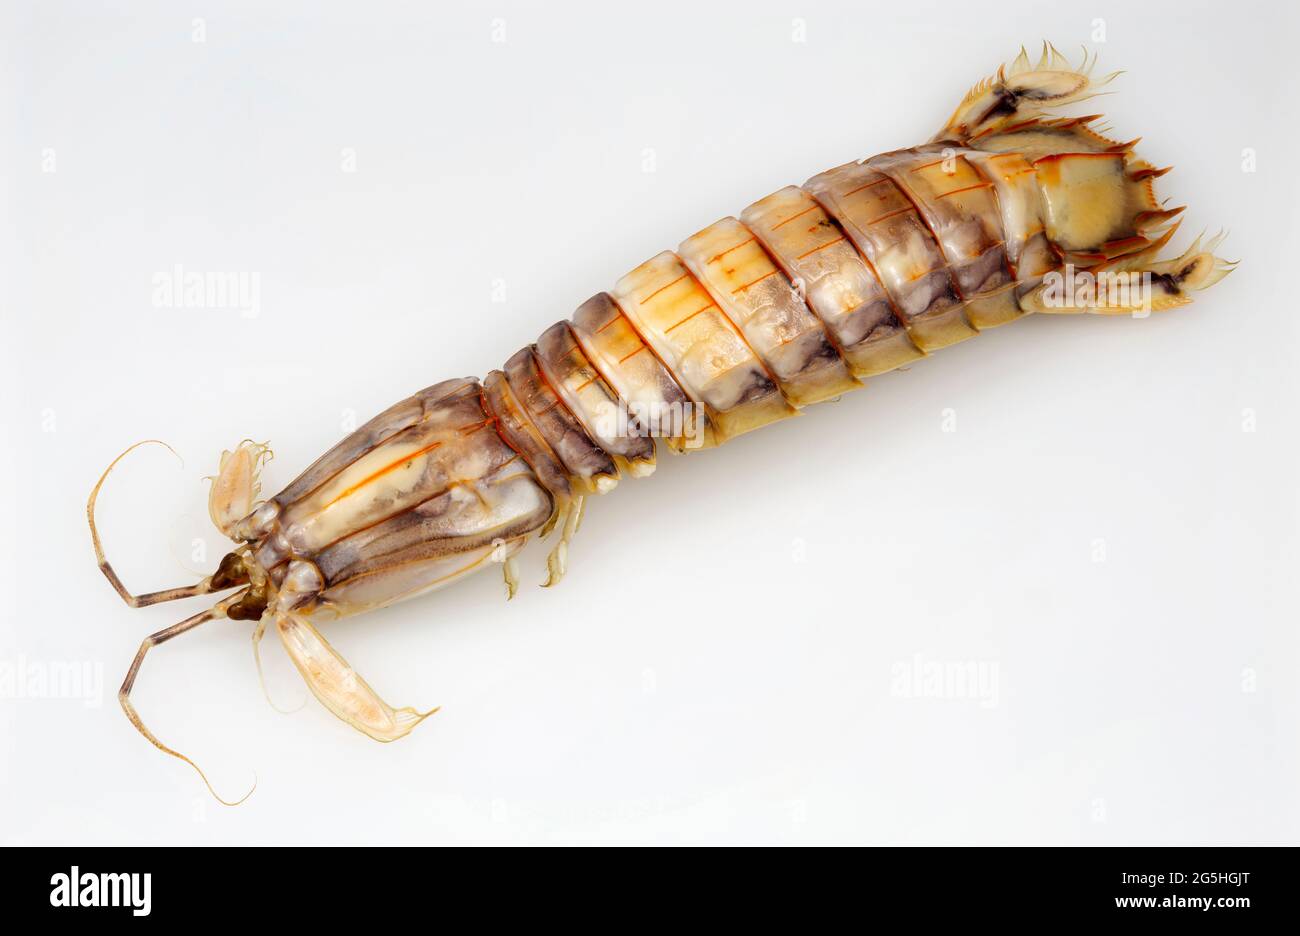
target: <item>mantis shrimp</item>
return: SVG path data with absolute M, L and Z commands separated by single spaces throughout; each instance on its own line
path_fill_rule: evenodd
M 254 646 L 271 627 L 315 696 L 335 715 L 378 742 L 400 739 L 433 712 L 389 706 L 320 635 L 313 621 L 365 612 L 436 589 L 488 566 L 500 565 L 511 598 L 519 580 L 514 556 L 532 539 L 559 533 L 547 559 L 547 587 L 561 581 L 587 498 L 655 470 L 657 437 L 672 452 L 712 447 L 862 385 L 862 381 L 1031 313 L 1141 314 L 1180 307 L 1233 269 L 1213 254 L 1217 240 L 1162 260 L 1182 208 L 1167 209 L 1156 199 L 1152 182 L 1166 172 L 1136 157 L 1134 145 L 1105 138 L 1093 117 L 1052 117 L 1050 109 L 1086 100 L 1114 75 L 1094 80 L 1087 52 L 1075 67 L 1048 44 L 1035 64 L 1025 53 L 973 87 L 929 143 L 849 162 L 762 198 L 635 268 L 486 376 L 439 382 L 397 403 L 343 439 L 275 496 L 259 501 L 259 471 L 269 449 L 248 441 L 223 454 L 208 497 L 211 520 L 237 546 L 198 584 L 138 596 L 128 592 L 105 557 L 94 521 L 95 500 L 116 459 L 91 492 L 87 511 L 99 567 L 130 607 L 235 590 L 210 608 L 143 639 L 118 695 L 128 719 L 159 750 L 199 767 L 150 733 L 129 698 L 149 649 L 220 618 L 254 622 Z

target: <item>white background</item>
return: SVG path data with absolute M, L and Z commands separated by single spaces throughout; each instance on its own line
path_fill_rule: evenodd
M 93 698 L 0 699 L 0 842 L 1284 842 L 1300 838 L 1297 658 L 1297 345 L 1294 6 L 1274 3 L 1005 4 L 703 3 L 642 4 L 6 3 L 3 50 L 3 459 L 0 463 L 0 662 L 43 670 L 66 661 L 103 673 Z M 270 439 L 269 495 L 358 421 L 437 379 L 485 372 L 640 261 L 774 189 L 846 160 L 928 139 L 970 84 L 1044 36 L 1075 56 L 1084 42 L 1125 74 L 1093 104 L 1156 165 L 1177 165 L 1159 189 L 1187 210 L 1187 230 L 1232 228 L 1224 253 L 1243 262 L 1237 273 L 1186 309 L 1146 320 L 1046 316 L 995 331 L 717 451 L 662 462 L 659 474 L 592 503 L 562 586 L 542 592 L 541 549 L 524 554 L 525 587 L 508 606 L 497 574 L 323 631 L 391 703 L 446 707 L 401 743 L 375 745 L 310 702 L 294 716 L 276 715 L 259 693 L 246 623 L 216 622 L 152 652 L 136 688 L 137 707 L 160 737 L 195 757 L 227 796 L 261 782 L 242 808 L 215 805 L 189 768 L 156 752 L 126 723 L 113 694 L 142 636 L 201 608 L 199 601 L 130 611 L 96 571 L 84 519 L 84 500 L 103 466 L 133 440 L 163 437 L 185 457 L 184 467 L 160 448 L 138 450 L 106 484 L 99 513 L 107 550 L 137 592 L 194 581 L 226 548 L 206 520 L 204 476 L 240 438 Z M 173 269 L 259 273 L 260 313 L 156 307 L 154 275 Z M 995 679 L 980 696 L 908 697 L 905 675 L 929 664 L 974 666 Z M 288 707 L 306 692 L 272 637 L 265 645 L 271 693 Z

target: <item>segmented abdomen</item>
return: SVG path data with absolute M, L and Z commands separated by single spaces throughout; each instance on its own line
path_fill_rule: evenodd
M 860 381 L 1022 315 L 1018 297 L 1058 263 L 1045 237 L 1031 163 L 1018 153 L 988 153 L 932 143 L 840 166 L 768 196 L 686 239 L 676 250 L 652 258 L 582 305 L 570 320 L 557 323 L 485 381 L 488 409 L 498 418 L 505 440 L 522 452 L 545 485 L 559 496 L 608 489 L 624 471 L 640 476 L 654 467 L 653 428 L 673 449 L 715 445 L 860 385 Z

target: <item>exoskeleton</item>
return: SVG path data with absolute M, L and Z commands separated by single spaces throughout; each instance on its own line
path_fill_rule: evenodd
M 1095 129 L 1096 117 L 1051 117 L 1048 109 L 1085 100 L 1110 78 L 1094 79 L 1087 53 L 1077 68 L 1048 46 L 1035 64 L 1025 53 L 971 89 L 929 143 L 846 163 L 762 198 L 637 267 L 486 376 L 442 381 L 398 403 L 340 441 L 274 497 L 259 501 L 259 469 L 268 449 L 248 441 L 223 454 L 209 497 L 212 521 L 237 544 L 212 575 L 193 586 L 132 597 L 107 563 L 93 524 L 97 483 L 88 506 L 96 554 L 108 579 L 132 607 L 235 589 L 213 607 L 145 639 L 119 693 L 131 723 L 163 751 L 188 761 L 152 736 L 130 703 L 131 690 L 148 649 L 216 618 L 255 621 L 254 643 L 272 627 L 315 696 L 336 715 L 380 742 L 400 739 L 431 713 L 388 706 L 318 633 L 314 620 L 360 613 L 422 594 L 489 566 L 501 567 L 511 597 L 518 583 L 514 555 L 532 539 L 558 533 L 548 559 L 548 586 L 560 581 L 588 497 L 654 471 L 657 437 L 672 451 L 716 446 L 980 332 L 1032 313 L 1138 314 L 1181 306 L 1232 269 L 1198 241 L 1177 258 L 1161 259 L 1182 208 L 1166 209 L 1153 193 L 1159 170 Z

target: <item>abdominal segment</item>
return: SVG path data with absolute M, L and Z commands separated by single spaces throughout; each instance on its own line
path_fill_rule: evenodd
M 846 236 L 842 228 L 807 191 L 791 185 L 747 207 L 740 217 L 783 269 L 814 314 L 824 323 L 852 375 L 859 378 L 886 372 L 922 356 L 922 352 L 909 337 L 877 275 Z

